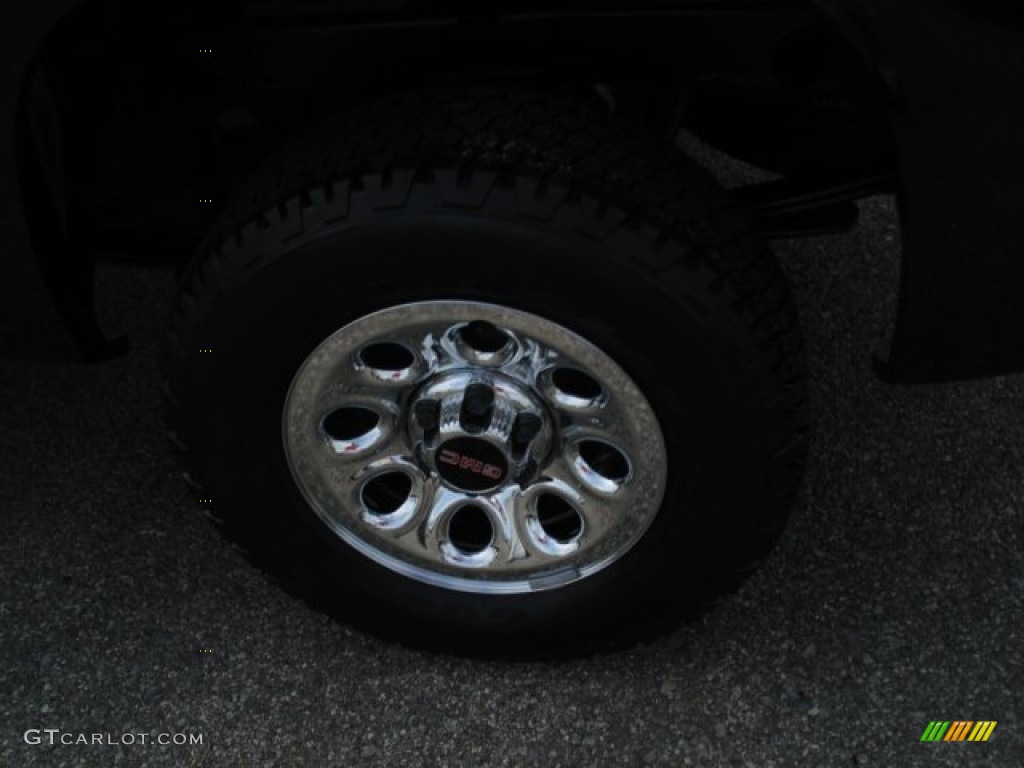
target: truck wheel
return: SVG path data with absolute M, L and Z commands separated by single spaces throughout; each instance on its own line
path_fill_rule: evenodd
M 317 606 L 380 634 L 418 645 L 483 655 L 551 656 L 593 652 L 663 632 L 734 586 L 778 536 L 799 479 L 806 422 L 801 339 L 789 290 L 769 251 L 746 227 L 714 180 L 685 158 L 650 148 L 594 101 L 546 94 L 451 90 L 393 97 L 326 124 L 271 163 L 227 211 L 188 272 L 170 328 L 166 370 L 172 427 L 214 520 L 231 539 L 288 587 Z

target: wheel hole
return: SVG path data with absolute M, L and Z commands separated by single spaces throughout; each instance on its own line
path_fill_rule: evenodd
M 390 472 L 373 478 L 364 485 L 361 494 L 362 502 L 368 511 L 376 515 L 387 515 L 398 511 L 408 498 L 412 489 L 412 479 L 402 472 Z
M 379 342 L 364 347 L 359 354 L 360 358 L 365 365 L 373 369 L 384 371 L 402 371 L 411 367 L 415 361 L 415 355 L 403 345 L 392 342 Z
M 323 419 L 323 429 L 330 438 L 340 441 L 351 440 L 367 434 L 377 426 L 380 420 L 379 415 L 370 409 L 359 407 L 342 407 L 331 412 Z
M 448 533 L 451 544 L 463 554 L 470 555 L 482 552 L 492 543 L 494 534 L 491 522 L 485 511 L 476 505 L 468 505 L 459 508 L 454 513 L 448 525 Z
M 472 321 L 460 330 L 459 334 L 464 343 L 477 352 L 492 354 L 501 351 L 508 344 L 509 338 L 507 334 L 489 322 L 481 321 Z
M 629 475 L 629 464 L 624 454 L 616 448 L 604 442 L 595 440 L 587 440 L 580 443 L 579 450 L 580 456 L 593 471 L 604 478 L 617 482 L 623 482 Z
M 559 391 L 571 397 L 583 400 L 591 401 L 596 399 L 602 395 L 603 389 L 597 380 L 580 370 L 572 368 L 558 368 L 552 375 L 552 382 Z
M 537 517 L 543 531 L 549 536 L 562 544 L 570 543 L 580 536 L 583 528 L 583 520 L 579 513 L 568 501 L 557 495 L 547 493 L 539 496 L 536 503 Z

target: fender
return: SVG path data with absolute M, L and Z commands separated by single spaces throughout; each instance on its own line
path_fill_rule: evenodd
M 890 358 L 882 370 L 891 381 L 923 383 L 1024 371 L 1024 184 L 1024 29 L 1019 22 L 1008 23 L 1009 3 L 953 1 L 903 0 L 875 3 L 881 20 L 880 43 L 896 74 L 903 104 L 895 124 L 900 149 L 900 202 L 904 249 L 898 315 Z
M 1024 200 L 1024 81 L 1024 26 L 1013 4 L 994 0 L 815 0 L 818 5 L 854 43 L 895 94 L 893 128 L 899 149 L 897 171 L 902 253 L 898 308 L 889 359 L 877 361 L 881 378 L 894 383 L 918 383 L 966 379 L 1024 371 L 1024 218 L 1019 213 Z
M 45 279 L 30 238 L 25 199 L 19 180 L 18 155 L 34 150 L 25 134 L 25 123 L 19 135 L 18 123 L 31 107 L 48 129 L 49 168 L 32 168 L 31 177 L 39 190 L 48 190 L 50 209 L 39 214 L 58 228 L 63 226 L 59 219 L 58 183 L 63 172 L 59 158 L 57 120 L 53 114 L 46 115 L 48 102 L 44 83 L 30 76 L 32 60 L 40 43 L 53 26 L 75 6 L 78 0 L 43 0 L 37 3 L 8 3 L 0 11 L 0 308 L 0 323 L 6 328 L 17 328 L 19 332 L 0 335 L 0 354 L 40 359 L 69 359 L 82 357 L 82 345 L 72 338 L 67 322 L 70 318 L 61 315 L 53 301 L 53 284 Z M 91 291 L 84 300 L 91 304 Z

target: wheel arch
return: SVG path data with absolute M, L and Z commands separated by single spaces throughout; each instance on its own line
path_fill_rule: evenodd
M 22 263 L 8 265 L 11 289 L 26 294 L 24 274 L 48 285 L 66 325 L 77 328 L 77 346 L 96 358 L 108 352 L 92 321 L 91 271 L 77 262 L 87 250 L 57 213 L 68 208 L 68 187 L 52 180 L 71 176 L 75 152 L 66 146 L 41 150 L 39 132 L 73 140 L 88 120 L 60 107 L 30 113 L 42 61 L 85 45 L 98 59 L 130 73 L 141 90 L 178 78 L 203 83 L 201 51 L 212 50 L 218 86 L 199 107 L 216 109 L 240 98 L 252 100 L 285 135 L 324 110 L 334 110 L 385 91 L 466 82 L 572 89 L 602 84 L 615 107 L 669 141 L 680 124 L 726 152 L 795 177 L 810 171 L 827 182 L 851 168 L 891 173 L 898 163 L 897 143 L 904 152 L 930 117 L 922 113 L 898 139 L 895 131 L 907 85 L 919 70 L 892 42 L 892 21 L 877 3 L 824 0 L 749 2 L 666 0 L 641 3 L 597 2 L 584 8 L 572 3 L 503 2 L 485 9 L 457 0 L 426 5 L 412 1 L 312 0 L 301 3 L 248 0 L 210 7 L 194 1 L 144 8 L 119 0 L 54 0 L 8 14 L 4 99 L 10 107 L 1 128 L 0 211 L 4 240 Z M 893 364 L 896 377 L 941 378 L 1005 369 L 1006 320 L 1014 316 L 1010 287 L 1022 282 L 994 244 L 988 272 L 1009 276 L 985 281 L 984 291 L 1001 285 L 998 321 L 984 320 L 994 302 L 957 312 L 957 324 L 938 334 L 927 332 L 961 296 L 966 267 L 960 252 L 923 233 L 931 220 L 926 211 L 957 198 L 949 192 L 937 203 L 909 191 L 936 187 L 915 160 L 902 166 L 905 228 L 914 241 L 929 241 L 928 261 L 910 252 Z M 806 73 L 820 70 L 821 40 L 830 42 L 831 76 L 847 101 L 829 109 L 830 83 L 804 80 Z M 16 183 L 15 158 L 19 155 L 16 120 L 24 138 L 41 156 Z M 65 231 L 65 242 L 35 245 L 35 260 L 24 246 L 33 216 L 36 230 Z M 29 307 L 22 327 L 43 327 L 44 307 Z M 68 83 L 52 72 L 43 72 L 45 89 L 67 90 Z M 968 15 L 953 1 L 942 4 L 951 25 Z M 937 299 L 922 288 L 941 272 L 944 297 Z M 929 338 L 931 361 L 914 360 L 923 338 Z M 855 137 L 836 123 L 851 115 L 859 120 Z M 90 62 L 70 57 L 69 71 L 89 71 Z M 88 97 L 110 84 L 83 79 Z M 128 101 L 127 118 L 138 116 L 146 105 Z M 752 120 L 772 123 L 768 130 L 747 131 Z M 958 350 L 935 363 L 952 339 Z M 29 190 L 24 179 L 49 181 Z M 207 190 L 217 179 L 199 179 Z

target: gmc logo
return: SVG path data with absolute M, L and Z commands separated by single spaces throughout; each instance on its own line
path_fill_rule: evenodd
M 490 479 L 497 480 L 502 477 L 502 468 L 491 464 L 485 464 L 484 462 L 448 449 L 442 449 L 439 453 L 439 462 L 445 464 L 458 467 L 460 469 L 466 470 Z

